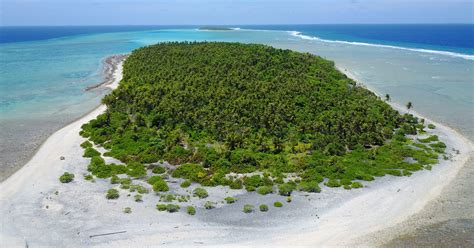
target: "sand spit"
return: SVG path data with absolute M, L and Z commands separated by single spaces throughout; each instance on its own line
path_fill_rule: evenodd
M 85 116 L 53 134 L 26 165 L 9 178 L 0 184 L 0 213 L 1 217 L 0 243 L 7 247 L 43 246 L 66 247 L 98 246 L 103 247 L 140 247 L 145 246 L 188 247 L 293 247 L 348 246 L 363 236 L 397 224 L 423 209 L 428 202 L 437 197 L 457 174 L 473 150 L 470 142 L 453 130 L 440 124 L 426 120 L 438 127 L 430 132 L 439 136 L 447 145 L 449 160 L 443 160 L 430 171 L 419 171 L 408 177 L 385 176 L 369 183 L 362 189 L 347 190 L 322 187 L 324 192 L 317 194 L 294 192 L 291 203 L 285 202 L 286 198 L 275 194 L 263 196 L 241 190 L 233 191 L 222 187 L 208 188 L 210 197 L 202 200 L 195 199 L 182 205 L 194 205 L 198 208 L 195 216 L 188 216 L 183 209 L 177 213 L 159 212 L 154 208 L 159 198 L 153 193 L 143 195 L 143 203 L 133 201 L 134 194 L 122 189 L 120 199 L 106 201 L 104 192 L 113 186 L 106 180 L 98 179 L 94 182 L 84 180 L 88 159 L 82 158 L 82 150 L 78 145 L 85 140 L 78 135 L 82 124 L 94 118 L 106 109 L 103 105 Z M 268 204 L 271 211 L 246 214 L 241 211 L 244 204 Z M 193 185 L 186 190 L 179 187 L 180 179 L 170 179 L 171 194 L 185 194 L 198 185 Z M 57 180 L 64 171 L 72 172 L 77 176 L 72 183 L 62 184 Z M 114 72 L 114 82 L 107 87 L 115 88 L 121 78 L 121 63 Z M 234 196 L 239 199 L 236 204 L 227 205 L 221 201 L 225 196 Z M 202 209 L 203 201 L 216 201 L 216 208 L 212 210 Z M 276 200 L 284 203 L 282 208 L 271 207 Z M 132 214 L 123 213 L 124 207 L 132 207 Z M 103 236 L 95 235 L 114 233 Z

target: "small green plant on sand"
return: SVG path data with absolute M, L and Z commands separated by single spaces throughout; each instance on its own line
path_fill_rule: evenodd
M 202 199 L 203 198 L 209 197 L 208 196 L 208 192 L 203 188 L 196 188 L 195 190 L 194 188 L 193 195 L 195 196 Z
M 188 188 L 191 184 L 191 181 L 187 180 L 183 181 L 180 185 L 180 187 L 184 188 Z
M 428 128 L 430 129 L 434 129 L 437 127 L 433 124 L 428 124 Z
M 188 206 L 187 209 L 187 213 L 190 215 L 195 215 L 196 211 L 194 207 L 192 206 Z
M 284 183 L 284 184 L 279 185 L 278 190 L 279 188 L 279 194 L 283 196 L 290 196 L 294 188 L 294 186 L 293 185 L 288 183 Z
M 100 152 L 99 152 L 93 148 L 91 147 L 87 147 L 89 148 L 86 148 L 84 152 L 83 157 L 87 157 L 91 158 L 96 156 L 100 156 Z
M 279 208 L 283 206 L 284 205 L 280 202 L 275 202 L 274 205 L 274 207 L 278 207 Z
M 271 186 L 261 186 L 257 188 L 256 191 L 259 194 L 264 195 L 273 193 L 273 187 Z
M 136 194 L 134 197 L 135 201 L 138 202 L 142 202 L 143 200 L 142 199 L 142 195 L 140 194 Z
M 246 213 L 250 213 L 254 211 L 254 209 L 253 205 L 247 204 L 245 204 L 243 208 L 243 212 Z
M 267 212 L 269 209 L 267 205 L 263 204 L 259 206 L 260 211 L 263 212 Z
M 152 170 L 153 173 L 158 174 L 162 174 L 166 172 L 166 169 L 164 167 L 158 166 L 156 168 L 155 166 Z
M 59 177 L 59 181 L 62 183 L 68 183 L 73 181 L 74 179 L 74 174 L 66 172 L 64 172 L 64 174 Z
M 210 201 L 207 201 L 204 205 L 205 209 L 209 209 L 207 210 L 215 208 L 214 203 Z
M 175 204 L 167 204 L 166 206 L 166 210 L 171 213 L 176 212 L 178 212 L 180 208 L 180 206 Z
M 127 208 L 124 208 L 123 212 L 129 214 L 132 212 L 131 208 L 129 207 L 125 207 Z
M 120 195 L 118 190 L 116 189 L 109 189 L 106 194 L 106 199 L 118 199 Z
M 228 203 L 226 204 L 231 204 L 236 202 L 238 200 L 236 198 L 232 197 L 227 197 L 223 199 Z
M 86 140 L 85 142 L 84 140 L 83 144 L 82 142 L 80 146 L 85 149 L 93 146 L 92 143 Z

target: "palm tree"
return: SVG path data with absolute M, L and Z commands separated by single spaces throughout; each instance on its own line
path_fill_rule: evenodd
M 408 110 L 409 110 L 413 107 L 412 102 L 408 102 L 406 106 Z
M 388 94 L 385 95 L 385 99 L 388 103 L 390 100 L 390 95 Z

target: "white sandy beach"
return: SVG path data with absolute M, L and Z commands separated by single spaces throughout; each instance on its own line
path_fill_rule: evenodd
M 209 188 L 210 198 L 205 200 L 219 201 L 227 195 L 236 195 L 240 200 L 234 205 L 218 204 L 218 208 L 211 210 L 198 209 L 196 216 L 189 216 L 183 211 L 174 214 L 159 212 L 154 208 L 159 198 L 152 193 L 144 195 L 144 203 L 137 203 L 123 192 L 118 200 L 106 200 L 103 193 L 111 186 L 108 181 L 99 179 L 94 184 L 84 180 L 82 176 L 86 171 L 88 159 L 82 158 L 83 151 L 79 146 L 84 140 L 79 134 L 81 125 L 94 118 L 105 110 L 105 106 L 101 106 L 82 118 L 54 133 L 41 147 L 29 162 L 13 175 L 0 184 L 0 212 L 1 216 L 0 243 L 5 247 L 45 246 L 64 247 L 94 246 L 107 247 L 130 247 L 153 246 L 180 247 L 293 247 L 348 246 L 363 236 L 397 224 L 423 209 L 434 198 L 453 180 L 473 151 L 473 146 L 468 140 L 450 128 L 426 119 L 426 123 L 436 124 L 436 129 L 428 131 L 436 135 L 448 145 L 449 160 L 443 160 L 430 171 L 419 171 L 408 177 L 387 176 L 366 184 L 365 188 L 350 191 L 323 187 L 323 192 L 319 194 L 294 193 L 292 202 L 279 209 L 271 208 L 268 213 L 243 214 L 241 210 L 244 203 L 260 204 L 264 203 L 269 205 L 276 200 L 284 201 L 284 197 L 274 195 L 262 196 L 242 191 L 231 191 L 221 187 Z M 76 177 L 72 183 L 62 185 L 57 178 L 65 171 L 73 172 Z M 115 88 L 121 79 L 121 63 L 114 73 L 116 81 L 108 87 Z M 183 193 L 178 181 L 171 184 L 172 192 Z M 98 237 L 89 236 L 109 232 L 125 232 L 120 234 Z M 122 209 L 128 206 L 132 208 L 132 214 L 123 214 Z M 391 104 L 400 111 L 405 111 L 399 106 Z M 358 244 L 371 247 L 374 243 Z M 192 203 L 200 206 L 202 202 L 197 201 Z M 458 155 L 453 149 L 460 150 Z M 59 160 L 62 155 L 66 160 Z

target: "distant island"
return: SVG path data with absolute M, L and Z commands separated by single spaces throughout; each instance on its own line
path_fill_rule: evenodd
M 205 26 L 197 28 L 200 30 L 207 31 L 205 30 L 210 31 L 230 31 L 234 30 L 234 29 L 226 27 L 220 26 Z
M 289 197 L 294 190 L 321 192 L 320 184 L 347 189 L 363 187 L 363 182 L 385 175 L 406 176 L 417 170 L 431 169 L 447 146 L 434 135 L 418 140 L 415 135 L 435 126 L 425 127 L 424 121 L 409 114 L 402 115 L 373 93 L 358 85 L 334 67 L 334 63 L 317 56 L 262 45 L 218 42 L 186 43 L 164 43 L 135 50 L 125 61 L 121 85 L 102 100 L 107 107 L 107 111 L 82 127 L 81 135 L 89 139 L 81 145 L 85 150 L 84 157 L 91 157 L 87 178 L 111 178 L 111 184 L 122 184 L 121 188 L 147 193 L 150 189 L 132 182 L 145 180 L 155 192 L 169 191 L 169 177 L 182 178 L 181 187 L 187 187 L 192 183 L 210 186 L 224 185 L 234 189 L 244 189 L 262 194 L 278 193 Z M 171 195 L 169 201 L 187 202 L 192 195 L 175 196 Z M 124 164 L 107 164 L 102 156 L 115 157 Z M 199 188 L 192 193 L 197 198 L 207 197 L 206 189 Z M 177 205 L 165 206 L 157 204 L 158 210 L 179 211 Z M 111 188 L 106 198 L 113 199 L 119 196 L 119 191 Z M 94 144 L 107 150 L 102 154 L 94 148 Z

